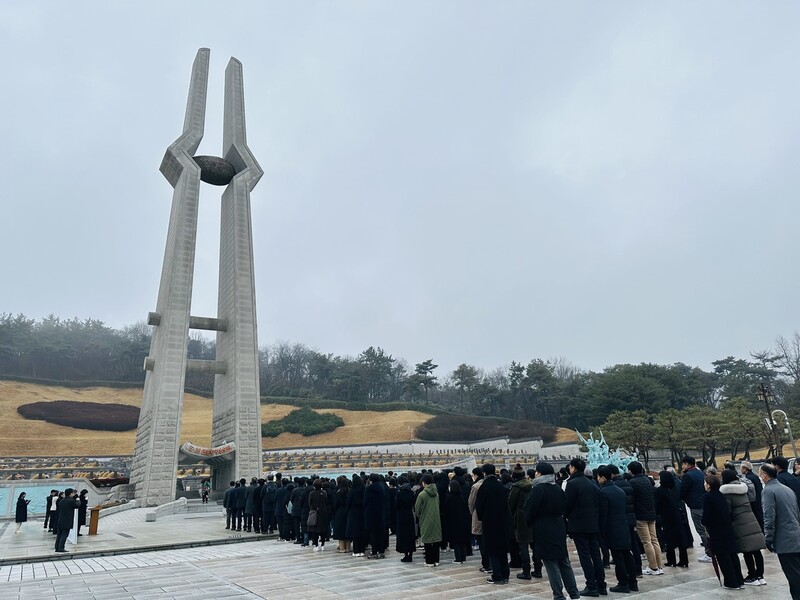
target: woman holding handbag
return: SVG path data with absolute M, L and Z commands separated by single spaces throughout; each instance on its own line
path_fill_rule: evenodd
M 325 542 L 328 536 L 329 528 L 327 505 L 327 494 L 322 488 L 322 481 L 316 478 L 313 483 L 313 489 L 308 496 L 309 510 L 307 525 L 311 543 L 315 552 L 323 551 Z

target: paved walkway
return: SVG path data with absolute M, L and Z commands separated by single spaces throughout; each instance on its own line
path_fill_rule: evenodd
M 191 598 L 213 599 L 236 598 L 261 598 L 287 600 L 338 598 L 373 598 L 377 593 L 391 599 L 421 594 L 438 600 L 531 598 L 549 600 L 552 596 L 546 580 L 518 581 L 514 577 L 508 586 L 490 586 L 479 571 L 480 561 L 473 556 L 463 565 L 452 564 L 452 553 L 443 553 L 440 568 L 425 568 L 420 553 L 411 564 L 400 563 L 398 554 L 388 551 L 386 560 L 372 561 L 336 553 L 334 546 L 321 553 L 271 539 L 247 543 L 46 561 L 0 567 L 0 600 L 72 599 L 79 600 L 99 600 Z M 692 550 L 690 569 L 668 569 L 664 576 L 640 579 L 641 593 L 615 597 L 654 600 L 743 598 L 765 600 L 785 600 L 790 595 L 775 555 L 765 555 L 767 586 L 749 587 L 739 591 L 722 591 L 710 565 L 695 562 Z M 224 529 L 224 519 L 215 514 L 173 515 L 152 523 L 139 522 L 136 513 L 121 513 L 101 526 L 120 551 L 122 541 L 132 547 L 171 537 L 173 542 L 190 538 L 227 539 L 231 532 Z M 3 548 L 42 547 L 52 544 L 52 536 L 43 531 L 40 522 L 27 523 L 20 535 L 6 529 L 0 540 Z M 583 580 L 575 554 L 571 557 L 581 588 Z M 95 541 L 81 537 L 79 547 L 94 548 Z M 112 537 L 112 533 L 127 533 L 134 538 Z M 613 577 L 613 571 L 606 571 L 607 578 Z

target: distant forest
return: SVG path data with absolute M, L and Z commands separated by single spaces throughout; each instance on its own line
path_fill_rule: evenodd
M 766 405 L 755 396 L 759 384 L 765 384 L 775 393 L 772 408 L 783 408 L 791 417 L 800 414 L 800 331 L 788 338 L 778 337 L 773 348 L 755 352 L 746 358 L 729 356 L 713 362 L 711 372 L 683 364 L 616 364 L 598 372 L 586 371 L 566 360 L 535 358 L 488 370 L 463 363 L 450 373 L 441 373 L 433 358 L 412 365 L 378 347 L 369 347 L 357 356 L 342 356 L 318 351 L 299 343 L 279 342 L 260 348 L 260 384 L 263 397 L 321 398 L 370 405 L 401 402 L 455 413 L 542 421 L 549 424 L 582 429 L 603 426 L 615 443 L 630 442 L 623 431 L 614 432 L 614 422 L 627 415 L 626 420 L 639 418 L 637 429 L 653 427 L 662 448 L 671 445 L 663 421 L 675 417 L 675 412 L 690 409 L 694 419 L 711 418 L 719 431 L 709 451 L 742 447 L 772 439 L 765 427 Z M 149 352 L 151 329 L 143 321 L 117 330 L 96 319 L 63 319 L 53 316 L 37 321 L 24 315 L 0 314 L 0 375 L 68 382 L 114 382 L 140 384 L 144 381 L 143 361 Z M 214 359 L 214 342 L 194 334 L 188 340 L 188 358 Z M 207 393 L 213 390 L 213 376 L 194 373 L 187 375 L 186 387 Z M 739 433 L 729 433 L 733 426 Z

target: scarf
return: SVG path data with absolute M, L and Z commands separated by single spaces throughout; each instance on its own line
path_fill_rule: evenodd
M 532 485 L 534 486 L 542 484 L 555 484 L 555 474 L 548 474 L 546 475 L 540 475 L 533 480 Z

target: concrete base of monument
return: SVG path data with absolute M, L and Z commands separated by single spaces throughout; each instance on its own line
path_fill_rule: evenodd
M 200 510 L 175 514 L 159 515 L 155 522 L 147 521 L 151 508 L 136 508 L 110 515 L 99 520 L 98 535 L 88 535 L 88 527 L 81 527 L 82 535 L 74 546 L 67 541 L 65 553 L 55 553 L 55 536 L 44 529 L 42 519 L 34 519 L 22 524 L 20 533 L 15 533 L 15 523 L 0 524 L 0 566 L 9 565 L 148 552 L 159 550 L 208 546 L 272 540 L 278 536 L 256 534 L 225 529 L 224 509 L 218 505 L 218 511 L 206 504 Z

